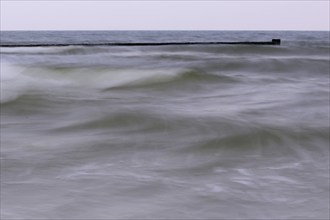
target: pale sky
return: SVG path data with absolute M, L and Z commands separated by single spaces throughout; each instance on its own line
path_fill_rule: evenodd
M 330 27 L 329 21 L 330 7 L 329 0 L 279 0 L 275 1 L 265 0 L 249 1 L 245 0 L 237 1 L 225 1 L 221 0 L 217 1 L 172 1 L 111 1 L 113 0 L 91 1 L 85 0 L 81 1 L 47 0 L 43 1 L 37 0 L 32 1 L 26 0 L 1 0 L 1 17 L 0 24 L 1 30 L 325 30 L 329 31 Z

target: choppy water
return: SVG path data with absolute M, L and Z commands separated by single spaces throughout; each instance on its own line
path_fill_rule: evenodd
M 138 47 L 84 47 L 80 46 L 36 48 L 1 48 L 1 219 L 328 219 L 329 215 L 329 32 L 1 32 L 1 43 L 50 43 L 204 41 L 267 40 L 282 38 L 282 46 L 205 45 Z

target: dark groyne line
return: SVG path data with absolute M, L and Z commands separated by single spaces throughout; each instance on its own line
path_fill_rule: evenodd
M 11 44 L 0 44 L 0 47 L 54 47 L 75 46 L 156 46 L 177 45 L 280 45 L 282 40 L 278 39 L 272 39 L 272 41 L 259 41 L 253 42 L 255 41 L 249 42 L 251 41 L 241 42 L 171 42 L 149 43 L 94 43 L 96 44 L 91 43 L 87 43 L 71 44 L 72 43 L 64 44 Z

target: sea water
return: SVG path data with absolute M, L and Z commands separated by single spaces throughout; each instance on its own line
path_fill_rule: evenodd
M 53 32 L 43 31 L 39 32 L 1 32 L 1 44 L 52 44 L 56 43 L 85 44 L 125 42 L 194 42 L 223 41 L 269 41 L 273 38 L 281 38 L 281 46 L 261 45 L 180 45 L 131 47 L 97 46 L 37 47 L 1 48 L 1 219 L 207 219 L 329 219 L 329 32 L 272 32 L 252 31 L 248 32 L 192 31 L 103 31 Z

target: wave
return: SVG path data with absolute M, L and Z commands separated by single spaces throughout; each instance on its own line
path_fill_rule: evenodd
M 103 65 L 92 63 L 82 63 L 81 57 L 75 57 L 64 62 L 65 58 L 61 56 L 59 62 L 54 56 L 54 62 L 48 57 L 46 62 L 39 64 L 44 58 L 37 63 L 33 62 L 29 64 L 24 62 L 20 65 L 14 65 L 8 62 L 2 62 L 1 69 L 1 103 L 12 101 L 21 95 L 28 94 L 35 91 L 42 91 L 45 93 L 58 92 L 63 95 L 62 90 L 66 91 L 80 88 L 81 91 L 95 89 L 106 91 L 117 88 L 137 88 L 157 86 L 162 86 L 162 88 L 170 88 L 174 86 L 189 86 L 211 85 L 217 83 L 235 83 L 244 82 L 254 79 L 276 82 L 290 81 L 307 77 L 312 78 L 318 75 L 327 76 L 330 70 L 329 58 L 321 56 L 303 57 L 245 57 L 239 58 L 206 56 L 203 62 L 199 60 L 200 53 L 193 57 L 193 55 L 186 52 L 172 52 L 166 55 L 158 51 L 147 51 L 143 57 L 144 61 L 143 65 L 139 64 L 142 51 L 126 50 L 122 62 L 111 61 L 112 57 L 102 57 L 102 61 Z M 84 50 L 84 48 L 68 48 L 64 50 Z M 112 65 L 112 62 L 119 63 L 119 66 Z M 34 48 L 36 53 L 40 52 L 38 48 Z M 127 64 L 130 60 L 131 67 Z M 88 62 L 89 57 L 87 55 L 86 60 Z M 152 59 L 148 60 L 149 55 Z M 134 57 L 138 57 L 136 61 Z
M 52 93 L 62 94 L 71 90 L 85 91 L 94 90 L 106 91 L 117 88 L 125 88 L 142 87 L 157 86 L 163 84 L 170 85 L 171 83 L 196 82 L 234 82 L 235 80 L 228 76 L 215 74 L 195 69 L 121 69 L 99 68 L 81 68 L 35 67 L 31 67 L 12 65 L 3 63 L 2 68 L 2 75 L 1 80 L 2 86 L 1 103 L 10 102 L 23 95 L 34 93 L 38 91 L 43 94 Z
M 42 132 L 48 134 L 64 136 L 81 135 L 92 135 L 93 137 L 106 138 L 112 144 L 104 144 L 98 147 L 97 152 L 111 151 L 117 149 L 124 151 L 130 150 L 134 146 L 140 151 L 144 151 L 150 148 L 165 151 L 179 157 L 194 157 L 203 158 L 203 164 L 195 164 L 179 168 L 182 171 L 205 169 L 212 167 L 233 168 L 246 167 L 257 162 L 253 158 L 257 158 L 265 164 L 276 166 L 277 157 L 282 162 L 303 161 L 312 161 L 316 158 L 321 158 L 328 154 L 329 127 L 320 126 L 313 128 L 308 125 L 303 126 L 287 124 L 280 126 L 261 121 L 255 125 L 252 120 L 242 119 L 237 115 L 227 118 L 223 116 L 210 117 L 206 114 L 199 117 L 195 115 L 185 116 L 173 112 L 150 107 L 150 108 L 139 109 L 137 102 L 128 108 L 123 107 L 100 112 L 96 115 L 91 114 L 71 116 L 69 120 L 56 121 Z M 95 150 L 96 146 L 89 146 Z M 189 112 L 189 108 L 184 111 Z

